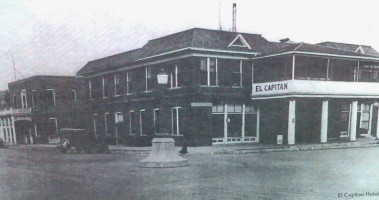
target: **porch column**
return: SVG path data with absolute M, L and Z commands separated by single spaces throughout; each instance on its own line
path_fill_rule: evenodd
M 245 112 L 246 114 L 245 108 L 245 104 L 243 104 L 242 107 L 242 134 L 241 132 L 242 138 L 242 142 L 246 141 L 245 140 Z
M 378 109 L 377 117 L 376 132 L 376 139 L 379 139 L 379 106 L 377 107 Z
M 10 118 L 5 119 L 7 120 L 7 124 L 8 138 L 8 142 L 9 144 L 13 144 L 12 139 L 12 131 L 11 127 L 12 127 Z
M 260 134 L 260 107 L 258 104 L 257 112 L 256 131 L 256 139 L 257 137 L 256 141 L 259 142 Z
M 16 134 L 15 123 L 14 116 L 11 117 L 12 122 L 13 136 L 14 142 L 13 140 L 14 144 L 17 144 L 17 139 Z
M 227 107 L 228 109 L 227 104 L 225 104 L 224 107 L 224 141 L 226 144 L 227 140 L 227 136 L 228 124 L 228 120 Z
M 0 139 L 4 140 L 3 126 L 3 122 L 1 117 L 0 119 Z
M 290 100 L 289 103 L 288 124 L 288 145 L 292 145 L 295 144 L 295 126 L 296 122 L 295 113 L 296 101 L 294 100 Z
M 326 143 L 327 141 L 328 124 L 328 100 L 324 100 L 322 103 L 322 109 L 321 126 L 321 143 Z
M 353 101 L 352 104 L 351 118 L 350 129 L 350 141 L 356 141 L 357 124 L 357 117 L 358 103 L 357 101 Z

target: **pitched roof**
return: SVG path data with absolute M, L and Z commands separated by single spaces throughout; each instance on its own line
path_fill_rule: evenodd
M 379 56 L 379 52 L 378 52 L 373 48 L 371 46 L 354 44 L 341 43 L 333 42 L 323 42 L 318 44 L 318 45 L 322 45 L 325 46 L 339 49 L 354 52 L 358 52 L 356 51 L 360 48 L 362 49 L 364 54 L 372 55 L 377 56 Z
M 77 74 L 85 74 L 101 70 L 107 70 L 116 67 L 120 67 L 120 65 L 129 64 L 140 59 L 186 48 L 191 48 L 234 51 L 256 53 L 262 53 L 269 52 L 282 47 L 288 46 L 288 44 L 270 42 L 258 34 L 243 33 L 197 28 L 191 29 L 165 36 L 150 40 L 142 48 L 122 53 L 99 59 L 88 62 L 85 66 L 78 71 Z M 239 34 L 244 38 L 251 48 L 251 49 L 244 47 L 232 46 L 228 46 Z
M 375 58 L 379 58 L 379 56 L 368 55 L 356 52 L 348 51 L 335 48 L 328 47 L 323 45 L 318 45 L 303 43 L 294 43 L 296 44 L 291 44 L 288 46 L 268 53 L 262 54 L 256 57 L 263 57 L 271 55 L 287 53 L 294 52 L 307 53 L 311 53 L 326 54 L 338 56 L 355 56 L 360 57 Z

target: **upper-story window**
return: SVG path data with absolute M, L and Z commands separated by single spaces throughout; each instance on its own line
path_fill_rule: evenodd
M 220 86 L 225 86 L 242 87 L 242 60 L 219 59 L 217 59 L 217 60 L 218 78 L 218 82 Z
M 333 59 L 329 59 L 329 65 L 328 80 L 335 81 L 356 81 L 357 79 L 357 70 L 358 62 L 356 61 L 351 60 Z
M 137 92 L 146 91 L 146 83 L 145 79 L 146 77 L 146 73 L 145 68 L 135 68 L 137 69 L 132 69 L 128 71 L 128 81 L 129 93 L 133 93 Z
M 326 80 L 327 78 L 327 71 L 328 59 L 324 58 L 309 57 L 303 56 L 296 56 L 295 59 L 295 79 L 317 80 Z
M 76 102 L 77 101 L 77 97 L 76 90 L 71 90 L 71 97 L 72 101 Z
M 121 85 L 120 74 L 116 73 L 114 75 L 114 95 L 116 96 L 121 94 Z
M 92 90 L 92 83 L 91 79 L 88 79 L 88 95 L 89 99 L 93 99 Z
M 364 61 L 360 62 L 359 73 L 359 81 L 364 82 L 379 82 L 379 63 L 371 62 L 362 62 Z
M 35 107 L 37 103 L 36 91 L 34 90 L 32 90 L 31 99 L 32 103 L 32 107 Z
M 201 70 L 200 84 L 204 86 L 216 86 L 218 85 L 217 74 L 217 59 L 213 58 L 201 58 L 200 61 L 200 72 Z
M 243 83 L 242 77 L 243 71 L 243 60 L 212 58 L 200 58 L 200 84 L 204 86 L 217 86 L 238 87 L 242 87 Z
M 277 81 L 290 80 L 292 77 L 292 63 L 293 59 L 292 56 L 285 56 L 281 57 L 273 57 L 254 60 L 253 65 L 253 83 L 273 82 Z
M 27 99 L 26 90 L 25 89 L 21 91 L 21 104 L 22 108 L 27 108 L 28 107 L 27 103 Z
M 46 89 L 46 105 L 49 107 L 54 107 L 56 104 L 56 100 L 55 93 L 54 89 Z
M 107 98 L 108 96 L 108 89 L 107 80 L 105 76 L 103 76 L 102 79 L 102 96 L 103 98 Z
M 17 101 L 16 96 L 17 95 L 13 94 L 13 108 L 17 108 Z
M 145 68 L 145 91 L 147 91 L 151 90 L 151 87 L 152 89 L 154 83 L 153 82 L 153 76 L 152 67 L 150 66 L 146 67 Z
M 89 83 L 90 89 L 90 99 L 94 99 L 101 98 L 103 95 L 103 88 L 102 83 L 103 85 L 103 81 L 102 77 L 96 77 L 91 79 L 90 79 Z

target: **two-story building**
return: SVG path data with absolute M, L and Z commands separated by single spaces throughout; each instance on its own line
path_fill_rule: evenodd
M 90 128 L 97 135 L 107 136 L 115 141 L 131 145 L 149 145 L 155 133 L 161 132 L 158 121 L 162 118 L 169 130 L 164 130 L 175 138 L 178 144 L 185 138 L 192 145 L 209 145 L 217 143 L 238 142 L 257 142 L 258 112 L 251 99 L 251 91 L 252 75 L 250 58 L 262 53 L 285 47 L 290 44 L 270 42 L 260 35 L 254 34 L 230 32 L 195 28 L 163 37 L 151 40 L 142 48 L 96 60 L 90 62 L 77 72 L 77 76 L 84 76 L 86 82 L 87 100 L 92 120 Z M 158 88 L 157 81 L 157 74 L 163 69 L 169 76 L 169 82 L 164 89 Z M 162 111 L 162 101 L 167 105 Z M 158 95 L 163 91 L 164 97 Z
M 82 94 L 84 95 L 82 79 L 70 76 L 35 76 L 16 81 L 8 84 L 10 100 L 10 108 L 5 110 L 0 111 L 0 137 L 11 144 L 19 144 L 48 143 L 50 138 L 51 141 L 59 137 L 59 128 L 78 128 L 83 127 L 85 116 L 83 113 L 83 107 L 82 102 L 84 98 Z
M 368 46 L 346 44 L 329 42 L 313 45 L 302 43 L 292 44 L 284 40 L 280 43 L 268 41 L 260 35 L 196 28 L 151 40 L 142 48 L 88 62 L 76 75 L 84 77 L 86 88 L 86 103 L 91 121 L 87 127 L 97 136 L 104 136 L 115 142 L 130 145 L 149 145 L 154 134 L 164 131 L 173 136 L 179 145 L 184 138 L 191 145 L 207 145 L 223 143 L 239 143 L 262 142 L 275 143 L 278 135 L 282 135 L 287 144 L 307 142 L 321 142 L 346 137 L 354 142 L 356 135 L 377 135 L 377 105 L 376 100 L 379 96 L 377 88 L 378 54 L 374 49 Z M 157 85 L 157 75 L 162 70 L 169 76 L 168 84 L 163 88 Z

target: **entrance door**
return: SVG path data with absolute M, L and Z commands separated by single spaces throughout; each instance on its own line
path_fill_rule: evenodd
M 228 125 L 227 129 L 228 138 L 231 137 L 242 137 L 242 114 L 229 114 L 228 117 Z

